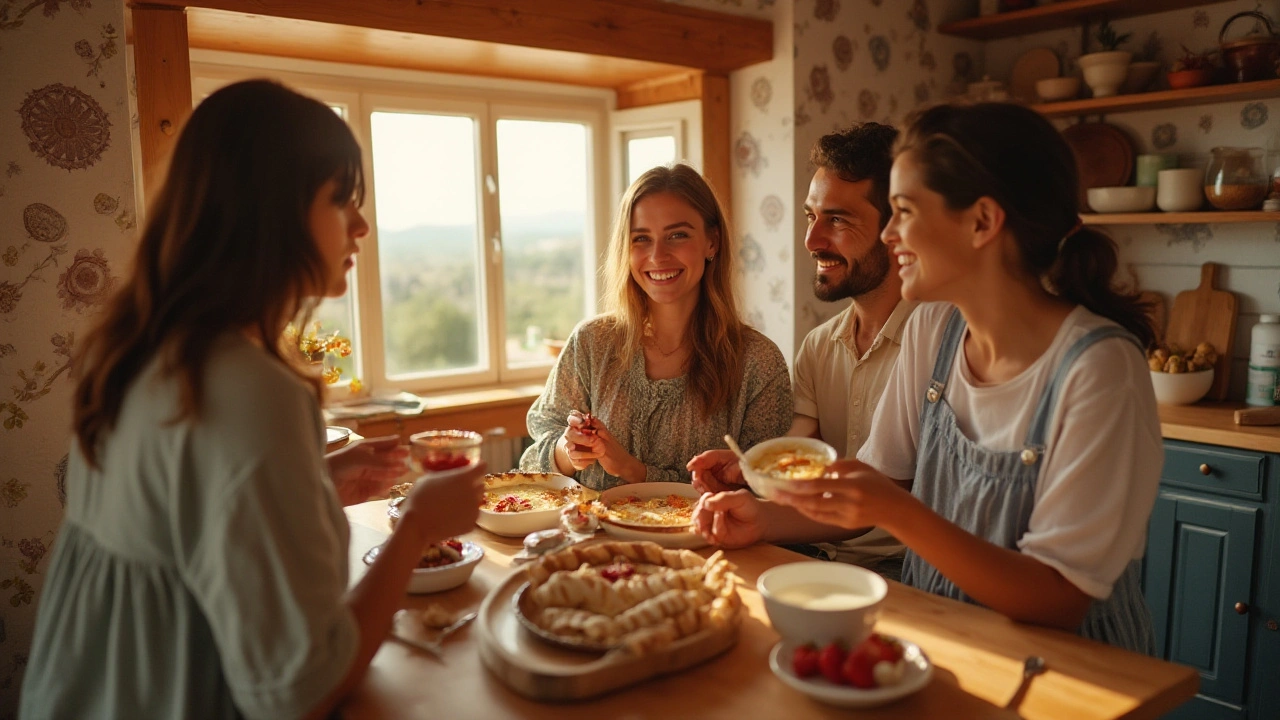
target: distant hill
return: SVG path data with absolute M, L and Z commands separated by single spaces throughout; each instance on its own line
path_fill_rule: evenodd
M 379 233 L 380 256 L 384 259 L 393 258 L 396 264 L 406 268 L 418 267 L 425 264 L 450 265 L 473 262 L 476 255 L 475 226 L 459 225 L 422 225 L 402 230 Z M 507 252 L 517 252 L 549 240 L 560 240 L 567 244 L 576 244 L 582 230 L 583 217 L 578 214 L 553 213 L 535 216 L 527 216 L 509 219 L 504 232 L 504 246 Z

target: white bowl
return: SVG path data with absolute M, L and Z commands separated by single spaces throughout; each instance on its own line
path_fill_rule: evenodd
M 1109 187 L 1089 188 L 1086 192 L 1089 206 L 1097 213 L 1115 213 L 1142 212 L 1150 210 L 1154 207 L 1156 196 L 1156 188 L 1149 186 L 1125 186 L 1121 187 Z
M 484 550 L 475 543 L 464 540 L 462 550 L 463 559 L 453 564 L 430 568 L 415 568 L 409 580 L 407 592 L 413 594 L 423 594 L 440 592 L 458 587 L 466 583 L 484 555 Z M 382 548 L 379 544 L 366 553 L 363 559 L 366 565 L 371 565 Z
M 675 528 L 653 528 L 631 524 L 620 524 L 605 517 L 599 522 L 605 533 L 623 541 L 647 541 L 656 543 L 664 547 L 694 549 L 704 547 L 709 543 L 693 529 L 692 525 Z M 693 505 L 701 495 L 690 484 L 675 482 L 644 482 L 613 487 L 601 493 L 599 502 L 607 507 L 618 500 L 630 496 L 646 499 L 674 494 L 686 499 Z
M 1159 404 L 1174 405 L 1183 405 L 1193 403 L 1203 398 L 1210 388 L 1213 381 L 1214 371 L 1211 369 L 1188 373 L 1167 373 L 1150 371 L 1156 399 Z
M 1104 97 L 1117 95 L 1128 76 L 1128 66 L 1132 58 L 1131 52 L 1123 51 L 1106 51 L 1081 55 L 1076 62 L 1082 70 L 1084 80 L 1093 92 L 1094 97 Z
M 876 573 L 855 565 L 825 561 L 804 561 L 777 566 L 759 576 L 757 586 L 772 626 L 787 641 L 800 644 L 812 642 L 821 647 L 839 639 L 852 649 L 872 632 L 888 589 L 887 582 Z
M 1047 102 L 1071 100 L 1078 97 L 1081 84 L 1080 78 L 1075 76 L 1067 77 L 1045 78 L 1036 81 L 1036 91 L 1041 100 Z
M 480 508 L 476 523 L 480 527 L 498 535 L 510 537 L 522 537 L 533 532 L 559 527 L 560 511 L 575 500 L 569 499 L 554 509 L 499 513 Z M 485 491 L 499 490 L 503 487 L 524 484 L 546 485 L 551 489 L 569 489 L 585 493 L 585 488 L 569 477 L 553 473 L 509 472 L 485 476 Z
M 770 655 L 770 667 L 774 674 L 787 685 L 823 703 L 843 708 L 868 708 L 883 705 L 915 693 L 927 685 L 931 679 L 933 668 L 928 658 L 916 644 L 899 638 L 903 646 L 903 658 L 906 666 L 901 681 L 888 687 L 865 689 L 831 683 L 820 675 L 812 678 L 801 678 L 794 673 L 791 660 L 798 644 L 784 641 L 775 646 Z
M 790 484 L 799 481 L 773 476 L 757 468 L 756 464 L 767 455 L 790 449 L 804 450 L 816 454 L 821 455 L 827 465 L 836 462 L 837 454 L 834 448 L 822 441 L 814 438 L 800 437 L 780 437 L 761 442 L 745 452 L 745 461 L 738 462 L 744 478 L 755 493 L 767 499 L 773 499 L 775 490 L 784 489 Z

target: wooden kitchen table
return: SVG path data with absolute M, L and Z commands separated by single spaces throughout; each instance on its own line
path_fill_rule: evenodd
M 1098 718 L 1155 718 L 1194 696 L 1199 683 L 1194 669 L 1124 651 L 1063 632 L 1015 623 L 992 611 L 943 598 L 891 582 L 876 630 L 916 641 L 935 665 L 931 683 L 918 693 L 878 709 L 850 711 L 824 705 L 785 685 L 770 672 L 767 656 L 780 637 L 772 630 L 754 582 L 769 567 L 808 558 L 771 545 L 726 552 L 743 581 L 739 589 L 746 610 L 737 644 L 725 654 L 677 675 L 653 679 L 601 698 L 560 704 L 534 702 L 514 693 L 484 667 L 470 627 L 446 640 L 444 661 L 392 641 L 380 648 L 361 687 L 341 711 L 345 719 L 435 718 L 555 718 L 818 718 L 855 716 L 870 718 L 1033 718 L 1083 720 Z M 520 548 L 520 540 L 499 537 L 478 528 L 464 538 L 484 546 L 486 554 L 467 585 L 441 594 L 405 597 L 405 607 L 423 607 L 435 602 L 457 612 L 477 610 L 485 595 L 514 569 L 510 559 Z M 353 579 L 364 573 L 363 554 L 387 536 L 386 502 L 376 501 L 346 508 L 352 527 L 350 558 Z M 1019 706 L 1006 708 L 1021 679 L 1024 659 L 1031 654 L 1046 658 L 1049 671 L 1033 679 Z

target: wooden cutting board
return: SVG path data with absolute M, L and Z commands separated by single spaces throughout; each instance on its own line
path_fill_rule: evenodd
M 1206 395 L 1207 399 L 1224 400 L 1227 394 L 1237 316 L 1237 299 L 1233 293 L 1216 288 L 1220 265 L 1206 262 L 1202 267 L 1201 282 L 1197 288 L 1179 293 L 1174 300 L 1165 337 L 1166 341 L 1186 349 L 1192 349 L 1201 342 L 1209 342 L 1218 350 L 1219 358 L 1215 366 L 1213 384 Z
M 1167 320 L 1167 314 L 1166 305 L 1163 297 L 1160 293 L 1152 291 L 1140 291 L 1139 298 L 1148 305 L 1148 315 L 1151 319 L 1156 335 L 1156 343 L 1164 342 Z

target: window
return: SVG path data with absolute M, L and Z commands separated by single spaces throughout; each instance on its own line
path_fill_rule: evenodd
M 352 339 L 354 355 L 341 363 L 344 379 L 358 377 L 375 392 L 398 390 L 422 392 L 509 382 L 542 381 L 553 360 L 543 341 L 565 338 L 577 322 L 596 313 L 595 277 L 609 219 L 607 176 L 606 92 L 568 89 L 562 97 L 541 83 L 537 93 L 511 82 L 499 90 L 476 89 L 486 82 L 468 78 L 467 87 L 369 79 L 367 69 L 346 79 L 276 70 L 264 73 L 329 104 L 348 122 L 365 151 L 367 189 L 364 210 L 372 230 L 362 244 L 346 297 L 325 300 L 315 315 L 324 332 L 337 331 Z M 228 82 L 264 75 L 263 68 L 228 68 L 193 64 L 193 94 L 199 99 Z

